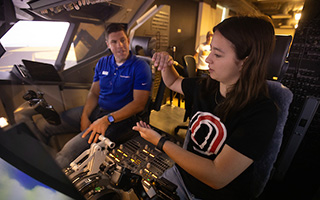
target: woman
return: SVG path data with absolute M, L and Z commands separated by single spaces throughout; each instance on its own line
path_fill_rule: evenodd
M 253 192 L 251 186 L 255 161 L 262 155 L 272 136 L 276 125 L 277 117 L 277 111 L 276 107 L 268 95 L 266 79 L 266 69 L 269 58 L 272 52 L 275 40 L 273 25 L 268 17 L 252 17 L 242 16 L 228 18 L 213 28 L 214 33 L 211 44 L 211 52 L 206 61 L 209 65 L 210 76 L 206 79 L 196 78 L 181 78 L 174 69 L 172 58 L 165 52 L 156 53 L 153 57 L 154 64 L 161 71 L 164 82 L 170 89 L 185 95 L 187 106 L 186 111 L 190 117 L 189 130 L 183 148 L 163 138 L 143 122 L 139 122 L 133 129 L 139 131 L 141 136 L 155 145 L 175 161 L 176 165 L 165 172 L 163 176 L 170 180 L 178 186 L 177 192 L 181 199 L 250 199 Z

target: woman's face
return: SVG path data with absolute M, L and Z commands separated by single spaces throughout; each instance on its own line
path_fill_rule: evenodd
M 211 78 L 216 80 L 225 85 L 230 86 L 236 83 L 239 78 L 242 67 L 243 61 L 237 59 L 234 47 L 232 43 L 228 40 L 218 31 L 216 31 L 213 36 L 210 46 L 211 46 L 211 52 L 205 61 L 209 64 L 209 70 Z

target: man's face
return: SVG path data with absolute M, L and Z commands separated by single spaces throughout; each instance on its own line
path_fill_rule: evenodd
M 109 34 L 107 42 L 107 45 L 110 49 L 114 55 L 115 59 L 117 63 L 122 63 L 126 61 L 129 55 L 129 40 L 126 35 L 123 31 L 117 31 L 119 32 L 114 32 Z

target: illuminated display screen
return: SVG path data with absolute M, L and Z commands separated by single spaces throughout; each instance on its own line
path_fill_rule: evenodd
M 2 159 L 0 159 L 0 193 L 1 199 L 12 200 L 45 200 L 43 199 L 50 200 L 67 200 L 71 199 L 71 198 L 55 190 L 36 180 L 14 167 Z

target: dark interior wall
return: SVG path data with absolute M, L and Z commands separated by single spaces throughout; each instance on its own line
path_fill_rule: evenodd
M 154 5 L 163 5 L 165 4 L 170 6 L 170 32 L 169 36 L 170 40 L 169 44 L 172 50 L 172 46 L 176 46 L 175 60 L 182 64 L 183 64 L 182 59 L 183 56 L 189 54 L 193 55 L 195 52 L 195 40 L 197 24 L 198 8 L 198 2 L 190 0 L 155 0 Z M 177 32 L 178 29 L 182 29 L 180 33 Z
M 288 59 L 289 65 L 288 69 L 281 83 L 292 91 L 293 95 L 293 100 L 290 106 L 288 118 L 283 134 L 282 146 L 276 163 L 274 167 L 274 176 L 272 182 L 269 183 L 265 194 L 277 194 L 273 197 L 261 198 L 263 199 L 308 199 L 316 200 L 320 199 L 320 158 L 320 107 L 314 106 L 307 100 L 313 98 L 318 100 L 314 102 L 319 103 L 320 97 L 320 48 L 319 44 L 320 22 L 320 0 L 306 0 L 299 25 L 295 32 L 294 38 L 290 50 Z

